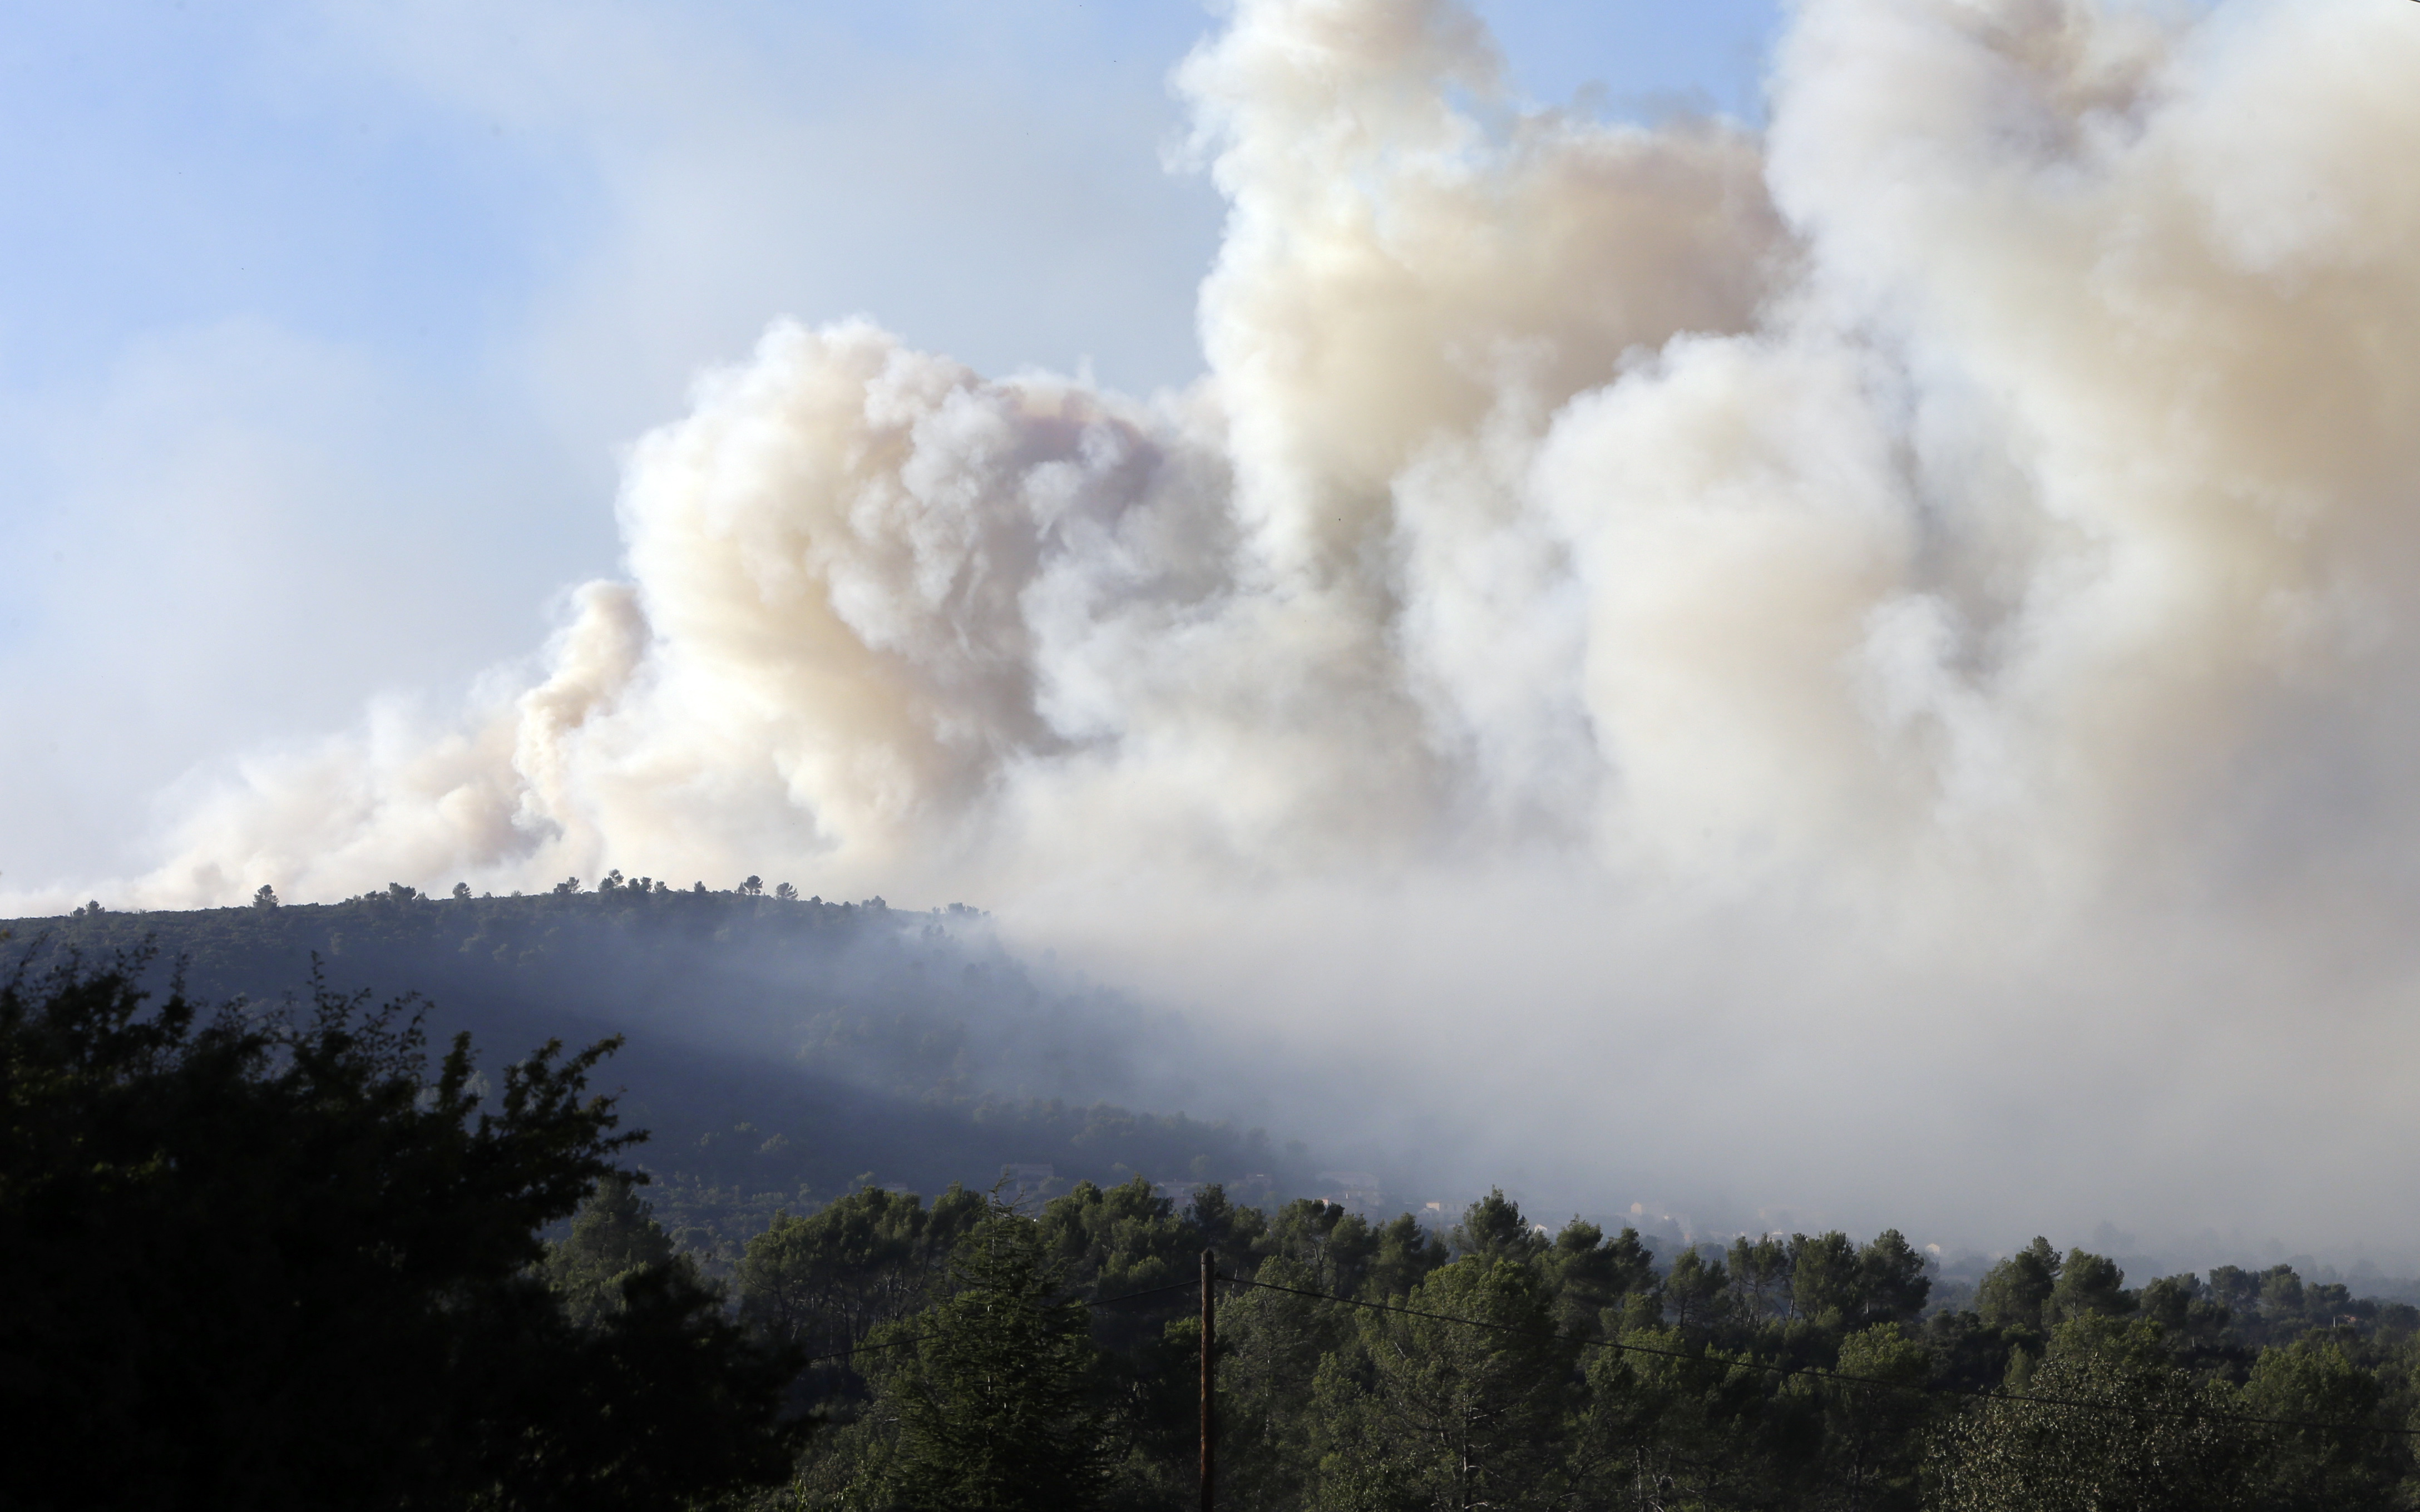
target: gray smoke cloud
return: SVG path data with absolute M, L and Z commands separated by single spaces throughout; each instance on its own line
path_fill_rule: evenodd
M 1332 1127 L 1575 1200 L 1663 1195 L 1727 1221 L 1899 1223 L 1923 1240 L 2084 1232 L 2103 1216 L 2158 1232 L 2420 1245 L 2420 1221 L 2381 1194 L 2411 1189 L 2420 838 L 2420 15 L 2377 0 L 2239 0 L 2187 9 L 2090 0 L 1806 0 L 1776 59 L 1766 129 L 1694 119 L 1650 130 L 1515 107 L 1483 29 L 1447 0 L 1246 0 L 1175 74 L 1231 219 L 1199 301 L 1206 378 L 1142 399 L 1044 372 L 990 378 L 863 323 L 780 324 L 630 455 L 618 504 L 628 574 L 589 587 L 534 671 L 500 671 L 454 715 L 388 709 L 315 748 L 264 753 L 185 815 L 169 860 L 126 894 L 155 906 L 343 893 L 393 879 L 505 888 L 619 867 L 718 882 L 785 869 L 825 895 L 985 902 L 1011 936 L 1217 1020 L 1331 1095 Z

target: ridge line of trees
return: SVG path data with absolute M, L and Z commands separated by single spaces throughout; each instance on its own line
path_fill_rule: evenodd
M 2310 1312 L 2310 1295 L 2227 1270 L 2129 1288 L 2114 1260 L 2038 1242 L 1993 1269 L 1971 1307 L 1933 1307 L 1924 1258 L 1895 1230 L 1860 1244 L 1838 1233 L 1749 1238 L 1682 1251 L 1661 1266 L 1633 1229 L 1611 1235 L 1580 1219 L 1544 1235 L 1499 1191 L 1481 1199 L 1442 1237 L 1404 1216 L 1381 1225 L 1312 1198 L 1263 1214 L 1206 1186 L 1183 1211 L 1139 1178 L 1115 1188 L 1087 1184 L 1028 1213 L 954 1187 L 926 1207 L 914 1195 L 868 1191 L 778 1222 L 748 1245 L 733 1281 L 740 1316 L 827 1356 L 797 1387 L 829 1428 L 808 1449 L 785 1506 L 1182 1505 L 1190 1442 L 1191 1299 L 1091 1314 L 1089 1381 L 1047 1439 L 1082 1445 L 1089 1491 L 1017 1502 L 976 1477 L 950 1497 L 898 1395 L 939 1369 L 931 1340 L 968 1326 L 954 1256 L 978 1233 L 1014 1232 L 1034 1257 L 1017 1295 L 1033 1309 L 1109 1301 L 1177 1284 L 1202 1246 L 1245 1285 L 1218 1302 L 1222 1504 L 1249 1508 L 1641 1507 L 2042 1509 L 2387 1508 L 2413 1496 L 2414 1309 L 2388 1303 L 2359 1325 Z

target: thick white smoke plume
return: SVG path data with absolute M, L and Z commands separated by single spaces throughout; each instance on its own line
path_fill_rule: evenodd
M 526 887 L 613 866 L 724 885 L 753 871 L 834 896 L 980 901 L 1105 973 L 1195 1002 L 1326 1066 L 1340 1102 L 1545 1193 L 1683 1194 L 1709 1208 L 2016 1237 L 2116 1216 L 2145 1227 L 2410 1243 L 2413 1071 L 2420 836 L 2420 10 L 2385 0 L 2245 0 L 2164 10 L 2109 0 L 1806 0 L 1776 59 L 1767 130 L 1691 120 L 1651 131 L 1512 108 L 1482 29 L 1448 0 L 1247 0 L 1177 75 L 1233 219 L 1200 306 L 1209 376 L 1188 392 L 1136 400 L 1045 374 L 989 379 L 866 324 L 781 325 L 632 455 L 620 502 L 628 578 L 588 587 L 533 687 L 498 687 L 438 733 L 398 713 L 314 752 L 264 758 L 192 815 L 149 902 L 231 902 L 263 880 L 304 897 L 402 880 Z

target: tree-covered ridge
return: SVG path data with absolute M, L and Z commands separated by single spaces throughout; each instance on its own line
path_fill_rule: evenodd
M 768 894 L 752 877 L 730 890 L 680 889 L 613 872 L 591 891 L 570 877 L 550 894 L 435 897 L 399 884 L 331 904 L 278 904 L 267 887 L 250 907 L 180 912 L 116 913 L 94 903 L 63 918 L 13 922 L 37 964 L 70 951 L 99 957 L 150 945 L 181 966 L 188 990 L 207 998 L 277 996 L 307 978 L 315 957 L 328 962 L 332 975 L 380 993 L 412 991 L 440 1004 L 507 1001 L 524 1011 L 590 1016 L 637 1015 L 681 1042 L 722 1041 L 751 1050 L 775 1046 L 887 1092 L 921 1098 L 997 1092 L 1004 1063 L 1024 1074 L 1040 1062 L 1080 1064 L 1103 1052 L 1072 1042 L 1041 1042 L 1026 1057 L 1001 1056 L 984 1031 L 996 1026 L 1021 1041 L 1073 1014 L 997 949 L 960 932 L 981 915 L 961 905 L 925 913 L 891 910 L 879 897 L 858 904 Z M 1014 1093 L 1048 1095 L 1049 1086 L 1011 1087 Z
M 861 1192 L 809 1215 L 785 1215 L 748 1245 L 734 1288 L 741 1315 L 822 1356 L 798 1388 L 833 1426 L 807 1452 L 784 1506 L 1167 1506 L 1184 1504 L 1190 1444 L 1191 1264 L 1206 1246 L 1229 1278 L 1219 1306 L 1222 1505 L 1251 1508 L 1669 1507 L 1947 1509 L 2379 1508 L 2420 1502 L 2413 1457 L 2420 1311 L 2339 1298 L 2279 1268 L 2260 1277 L 2228 1268 L 2132 1286 L 2108 1257 L 2036 1242 L 1993 1267 L 1972 1306 L 1937 1304 L 1925 1257 L 1892 1230 L 1861 1243 L 1842 1234 L 1745 1236 L 1657 1258 L 1637 1235 L 1575 1220 L 1550 1234 L 1498 1192 L 1478 1201 L 1443 1235 L 1404 1215 L 1383 1225 L 1311 1199 L 1263 1212 L 1206 1188 L 1183 1210 L 1139 1179 L 1016 1211 L 954 1189 L 927 1208 L 910 1195 Z M 1068 1473 L 1047 1499 L 1007 1496 L 986 1476 L 985 1434 L 1068 1444 Z M 1020 1375 L 992 1357 L 1020 1333 L 985 1332 L 1004 1305 L 1029 1333 L 1056 1317 L 1062 1333 Z M 1069 1355 L 1064 1330 L 1074 1304 L 1091 1304 L 1088 1357 Z M 1020 1257 L 1008 1279 L 970 1270 L 970 1246 Z M 986 1396 L 985 1381 L 1045 1381 L 1045 1394 Z M 1028 1421 L 1046 1396 L 1054 1427 Z
M 93 906 L 62 918 L 15 921 L 16 948 L 37 972 L 67 959 L 153 949 L 161 980 L 177 962 L 194 998 L 275 1001 L 322 964 L 329 980 L 352 989 L 423 995 L 432 1027 L 506 1046 L 624 1035 L 630 1047 L 614 1064 L 625 1113 L 655 1133 L 641 1160 L 658 1180 L 652 1196 L 673 1225 L 720 1236 L 730 1251 L 780 1210 L 815 1204 L 865 1182 L 937 1190 L 953 1180 L 984 1180 L 1008 1164 L 1047 1166 L 1061 1187 L 1083 1178 L 1114 1184 L 1135 1170 L 1271 1193 L 1309 1181 L 1308 1153 L 1274 1147 L 1262 1133 L 1177 1112 L 1135 1112 L 1175 1102 L 1154 1060 L 1182 1032 L 1094 989 L 1044 981 L 992 941 L 974 909 L 908 910 L 787 895 L 752 878 L 721 891 L 610 874 L 599 885 L 516 897 L 430 896 L 400 884 L 334 904 L 276 904 L 177 913 L 127 913 Z

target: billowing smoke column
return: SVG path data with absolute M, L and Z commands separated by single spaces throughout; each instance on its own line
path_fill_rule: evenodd
M 1145 402 L 1047 375 L 991 380 L 866 325 L 778 326 L 631 457 L 620 503 L 629 575 L 585 589 L 536 686 L 501 689 L 435 735 L 393 718 L 307 755 L 265 760 L 193 816 L 152 899 L 226 902 L 263 879 L 307 897 L 402 878 L 524 887 L 614 866 L 718 882 L 780 866 L 833 896 L 975 897 L 1124 979 L 1185 994 L 1332 1066 L 1361 1106 L 1428 1105 L 1425 1138 L 1538 1184 L 1695 1192 L 1741 1211 L 2067 1229 L 2099 1217 L 2408 1242 L 2420 1225 L 2361 1193 L 2409 1181 L 2420 782 L 2420 12 L 2379 0 L 2243 0 L 2174 12 L 2102 0 L 1806 0 L 1777 59 L 1767 131 L 1692 120 L 1652 131 L 1509 108 L 1482 30 L 1447 0 L 1247 0 L 1178 74 L 1232 221 L 1200 305 L 1208 378 Z

